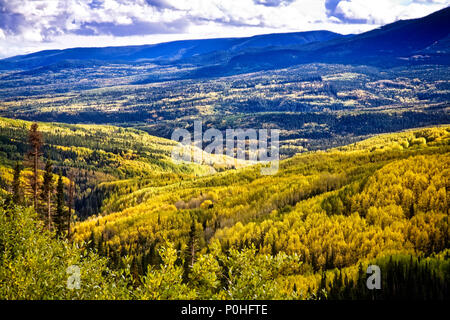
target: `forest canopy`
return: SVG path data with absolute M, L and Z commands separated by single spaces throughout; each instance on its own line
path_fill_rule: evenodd
M 30 122 L 1 119 L 1 196 L 3 200 L 0 225 L 2 297 L 6 299 L 302 299 L 367 299 L 393 297 L 411 297 L 411 290 L 397 289 L 400 284 L 411 287 L 417 275 L 425 289 L 414 291 L 413 298 L 448 298 L 449 208 L 450 128 L 445 126 L 412 130 L 376 136 L 360 142 L 324 151 L 307 152 L 282 161 L 278 173 L 271 176 L 261 175 L 258 165 L 213 173 L 200 166 L 177 166 L 167 155 L 171 143 L 137 130 L 103 126 L 88 126 L 49 124 L 39 126 L 42 137 L 41 167 L 36 174 L 40 187 L 37 210 L 33 207 L 32 168 L 25 161 L 23 170 L 16 166 L 29 144 L 26 139 Z M 365 269 L 374 262 L 382 268 L 386 291 L 374 294 L 361 285 L 366 279 Z M 71 206 L 68 195 L 73 182 L 76 187 L 78 204 L 90 210 L 80 211 L 75 205 L 73 217 L 58 230 L 58 211 L 65 217 Z M 67 268 L 76 264 L 81 270 L 81 289 L 73 291 L 66 289 Z M 99 151 L 94 140 L 81 137 L 105 134 Z M 116 162 L 117 166 L 99 165 L 102 161 Z

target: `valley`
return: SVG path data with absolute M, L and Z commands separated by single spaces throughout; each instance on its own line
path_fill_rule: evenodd
M 262 299 L 301 300 L 448 300 L 450 296 L 449 198 L 450 194 L 450 66 L 449 53 L 450 7 L 421 18 L 398 21 L 364 33 L 343 35 L 326 30 L 258 35 L 250 37 L 185 40 L 149 45 L 48 50 L 0 59 L 0 299 L 67 299 L 258 300 Z M 178 142 L 170 139 L 177 128 L 192 134 L 195 121 L 224 135 L 228 129 L 279 129 L 279 170 L 271 175 L 262 174 L 261 168 L 268 164 L 227 156 L 222 164 L 214 156 L 203 153 L 201 162 L 176 162 L 172 153 Z M 379 265 L 383 290 L 372 290 L 366 285 L 368 265 Z M 79 279 L 77 291 L 66 283 L 75 273 Z M 202 149 L 210 140 L 203 138 L 196 147 Z M 244 140 L 244 154 L 249 150 L 250 140 Z
M 251 73 L 244 76 L 232 76 L 213 79 L 170 81 L 136 85 L 130 84 L 132 76 L 115 75 L 109 68 L 95 68 L 98 89 L 84 89 L 82 78 L 91 79 L 90 69 L 77 69 L 74 75 L 67 74 L 65 69 L 60 76 L 62 85 L 57 84 L 57 73 L 20 77 L 19 81 L 7 76 L 0 78 L 4 84 L 0 90 L 0 115 L 27 120 L 52 121 L 69 123 L 110 124 L 140 129 L 153 135 L 170 139 L 174 128 L 183 127 L 193 130 L 193 120 L 202 120 L 205 126 L 216 128 L 224 132 L 228 128 L 272 128 L 280 130 L 281 154 L 284 158 L 299 152 L 324 149 L 358 141 L 372 134 L 383 133 L 417 127 L 450 123 L 448 100 L 450 89 L 448 78 L 450 72 L 447 66 L 434 67 L 422 66 L 384 70 L 375 67 L 320 64 L 309 64 L 293 68 Z M 126 72 L 143 75 L 142 67 L 126 67 Z M 40 83 L 34 95 L 30 85 L 34 81 Z M 61 90 L 68 85 L 66 93 L 56 92 L 54 86 Z M 27 91 L 26 95 L 20 92 L 24 87 Z M 102 72 L 106 73 L 103 79 L 98 74 Z M 9 82 L 12 88 L 6 87 Z
M 214 173 L 204 166 L 172 165 L 164 155 L 174 142 L 153 137 L 142 131 L 106 126 L 64 125 L 66 124 L 41 124 L 45 140 L 43 157 L 55 160 L 55 170 L 61 169 L 63 173 L 73 172 L 78 192 L 77 214 L 73 219 L 73 241 L 108 258 L 108 266 L 114 270 L 129 270 L 129 277 L 149 290 L 150 298 L 192 297 L 205 298 L 210 296 L 237 299 L 247 299 L 255 295 L 262 298 L 312 298 L 311 293 L 321 294 L 323 279 L 320 270 L 329 272 L 326 288 L 334 290 L 336 275 L 333 270 L 341 270 L 341 277 L 357 280 L 355 269 L 358 263 L 391 255 L 398 259 L 405 255 L 431 255 L 440 252 L 446 257 L 449 238 L 448 214 L 449 126 L 435 127 L 381 135 L 353 144 L 324 151 L 312 151 L 297 155 L 281 162 L 279 172 L 272 176 L 262 176 L 257 165 Z M 8 194 L 13 172 L 12 167 L 25 143 L 19 138 L 32 123 L 2 118 L 2 194 Z M 137 280 L 142 275 L 162 276 L 154 266 L 168 264 L 166 268 L 183 271 L 190 291 L 172 291 L 165 296 Z M 222 272 L 220 259 L 231 259 L 227 263 L 243 263 L 270 273 L 242 292 L 238 288 L 242 281 L 248 286 L 245 273 L 236 273 L 235 286 L 226 294 L 220 287 Z M 214 277 L 216 282 L 205 294 L 203 284 L 198 290 L 190 288 L 204 277 Z M 192 258 L 194 269 L 214 268 L 207 272 L 192 274 L 191 267 L 176 267 L 176 261 L 189 262 Z M 93 135 L 100 137 L 107 132 L 107 142 L 91 150 L 96 140 L 77 138 Z M 271 270 L 260 260 L 273 257 L 284 271 Z M 170 259 L 160 251 L 174 249 Z M 28 190 L 25 171 L 22 190 Z M 260 291 L 262 285 L 271 287 L 273 291 Z M 18 137 L 8 141 L 7 136 Z

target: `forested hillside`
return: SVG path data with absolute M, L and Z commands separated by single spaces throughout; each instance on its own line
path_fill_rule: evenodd
M 206 254 L 217 247 L 224 253 L 253 248 L 257 257 L 284 255 L 290 259 L 299 259 L 298 269 L 286 278 L 281 274 L 276 277 L 282 284 L 287 295 L 292 294 L 292 290 L 311 293 L 319 288 L 321 273 L 326 270 L 352 268 L 362 261 L 378 258 L 390 254 L 409 254 L 422 257 L 430 256 L 449 248 L 448 204 L 449 172 L 449 128 L 441 127 L 380 136 L 345 147 L 295 156 L 282 162 L 279 173 L 273 176 L 261 176 L 257 168 L 248 168 L 187 180 L 164 187 L 142 189 L 118 198 L 108 203 L 109 215 L 90 219 L 77 225 L 75 237 L 78 241 L 89 240 L 100 253 L 111 257 L 111 263 L 120 265 L 119 253 L 132 255 L 132 271 L 140 275 L 151 265 L 160 263 L 157 250 L 161 244 L 170 240 L 181 253 L 181 259 L 195 261 L 197 256 L 191 253 Z
M 445 1 L 352 1 L 235 0 L 224 5 L 218 1 L 168 1 L 164 0 L 116 1 L 0 1 L 0 55 L 24 54 L 0 59 L 0 300 L 154 299 L 185 300 L 181 316 L 202 316 L 191 312 L 191 300 L 450 300 L 450 8 Z M 241 302 L 238 317 L 256 315 L 252 305 Z M 167 319 L 173 310 L 179 316 L 178 304 L 164 305 Z M 203 307 L 212 319 L 214 310 Z M 267 317 L 279 315 L 272 308 Z
M 243 75 L 216 78 L 173 81 L 160 80 L 156 83 L 141 83 L 140 78 L 149 72 L 155 77 L 180 70 L 161 70 L 152 66 L 124 66 L 120 65 L 83 68 L 70 68 L 38 74 L 17 75 L 0 73 L 0 116 L 31 121 L 59 122 L 77 124 L 109 124 L 146 131 L 152 135 L 169 139 L 176 128 L 186 128 L 191 131 L 194 120 L 201 120 L 205 127 L 213 127 L 224 132 L 228 128 L 275 128 L 280 130 L 281 156 L 286 157 L 308 150 L 322 150 L 362 140 L 373 134 L 394 132 L 411 128 L 446 124 L 450 122 L 448 101 L 450 90 L 449 82 L 450 70 L 446 65 L 426 65 L 385 69 L 373 67 L 332 64 L 305 64 L 282 69 L 257 72 Z
M 104 126 L 37 124 L 42 137 L 42 164 L 37 174 L 43 191 L 37 207 L 38 215 L 29 207 L 33 204 L 32 169 L 27 161 L 22 161 L 30 146 L 32 127 L 30 122 L 1 119 L 1 176 L 3 201 L 0 227 L 1 245 L 5 248 L 0 275 L 2 298 L 145 298 L 155 299 L 198 298 L 252 299 L 259 298 L 306 299 L 449 298 L 449 206 L 450 130 L 448 126 L 418 129 L 376 136 L 357 143 L 324 151 L 307 152 L 282 161 L 278 173 L 271 176 L 261 176 L 260 165 L 214 172 L 207 166 L 173 164 L 168 153 L 174 143 L 138 130 Z M 57 283 L 64 277 L 66 260 L 85 268 L 81 291 L 75 295 Z M 61 236 L 57 216 L 68 211 L 67 190 L 74 181 L 81 208 L 74 206 L 76 216 L 70 218 L 68 236 Z M 365 286 L 365 268 L 373 262 L 381 266 L 385 290 L 380 293 L 369 292 Z M 51 174 L 61 176 L 62 190 L 55 190 L 54 207 L 46 204 L 46 182 Z M 30 273 L 44 277 L 43 284 L 23 280 Z M 18 257 L 31 257 L 31 252 L 39 252 L 33 265 Z M 54 228 L 45 215 L 47 209 L 55 214 Z M 61 260 L 45 263 L 52 254 L 62 256 Z M 53 169 L 47 169 L 43 160 L 52 160 Z M 102 289 L 90 291 L 97 281 Z M 411 294 L 413 284 L 422 288 Z M 26 170 L 15 169 L 18 161 Z M 30 248 L 25 245 L 30 241 L 34 243 Z
M 127 191 L 147 185 L 158 184 L 166 184 L 172 181 L 177 181 L 186 176 L 205 174 L 210 172 L 211 168 L 194 164 L 190 165 L 175 165 L 171 159 L 171 151 L 176 142 L 152 136 L 138 130 L 108 126 L 41 123 L 38 128 L 42 132 L 44 143 L 41 150 L 44 159 L 51 159 L 56 172 L 61 168 L 63 176 L 70 177 L 77 183 L 75 207 L 80 218 L 98 213 L 103 199 L 110 190 L 117 188 L 112 182 L 120 180 L 127 183 Z M 24 121 L 0 118 L 0 168 L 2 172 L 0 179 L 0 187 L 7 190 L 13 179 L 13 168 L 18 161 L 25 170 L 21 184 L 21 188 L 25 193 L 29 192 L 25 178 L 30 172 L 22 162 L 29 148 L 28 139 L 28 133 L 31 123 Z

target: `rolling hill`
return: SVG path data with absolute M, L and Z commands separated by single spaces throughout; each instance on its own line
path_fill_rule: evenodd
M 174 141 L 151 136 L 141 130 L 127 129 L 110 126 L 74 125 L 58 123 L 38 123 L 44 139 L 43 156 L 52 160 L 55 170 L 61 169 L 65 177 L 72 173 L 77 181 L 77 194 L 75 205 L 79 217 L 83 218 L 99 211 L 102 201 L 115 188 L 108 183 L 115 181 L 126 181 L 128 187 L 132 189 L 140 186 L 153 184 L 155 177 L 161 183 L 166 184 L 170 181 L 177 181 L 189 176 L 209 174 L 214 171 L 211 167 L 204 165 L 191 164 L 175 165 L 171 159 L 172 148 L 176 145 Z M 25 121 L 0 118 L 0 189 L 10 190 L 14 165 L 18 162 L 22 163 L 28 148 L 27 133 L 31 123 Z M 24 180 L 22 186 L 25 193 L 29 192 Z
M 189 179 L 163 186 L 150 186 L 106 200 L 103 207 L 107 215 L 93 217 L 76 225 L 75 241 L 89 241 L 100 253 L 109 257 L 113 265 L 122 265 L 119 255 L 130 254 L 133 258 L 129 265 L 136 274 L 145 273 L 148 265 L 157 265 L 162 262 L 157 250 L 170 242 L 184 260 L 190 259 L 189 250 L 196 250 L 199 260 L 214 256 L 220 262 L 222 251 L 229 260 L 238 255 L 241 263 L 251 265 L 254 271 L 259 263 L 265 266 L 263 270 L 270 272 L 262 261 L 274 257 L 280 261 L 296 261 L 295 266 L 267 276 L 267 280 L 256 277 L 255 281 L 275 281 L 276 289 L 265 296 L 308 298 L 307 292 L 320 294 L 322 281 L 329 281 L 327 288 L 333 287 L 332 280 L 337 278 L 335 269 L 353 279 L 357 276 L 358 264 L 374 259 L 389 260 L 389 255 L 401 254 L 408 255 L 402 266 L 406 267 L 414 255 L 426 257 L 445 251 L 449 244 L 448 230 L 448 183 L 445 179 L 449 169 L 449 127 L 427 128 L 377 136 L 358 143 L 339 148 L 299 155 L 281 162 L 279 172 L 273 176 L 261 176 L 258 166 L 228 171 L 213 175 Z M 246 293 L 258 292 L 258 288 L 250 286 L 247 290 L 230 291 L 226 296 L 230 298 L 249 298 Z M 247 260 L 237 252 L 246 252 L 252 260 Z M 245 271 L 236 266 L 239 275 L 245 275 Z M 323 279 L 323 272 L 327 272 L 327 280 Z M 390 286 L 389 279 L 385 281 L 386 288 Z M 388 295 L 390 288 L 380 294 Z
M 141 299 L 328 299 L 374 299 L 374 295 L 358 285 L 362 280 L 361 269 L 374 262 L 397 276 L 383 276 L 383 291 L 377 293 L 377 299 L 433 297 L 439 299 L 447 298 L 449 231 L 448 216 L 448 184 L 450 127 L 446 126 L 417 129 L 381 135 L 353 144 L 324 151 L 310 152 L 281 161 L 279 171 L 273 176 L 262 176 L 259 165 L 204 175 L 201 167 L 179 167 L 165 156 L 173 143 L 135 130 L 109 126 L 87 126 L 59 124 L 40 124 L 46 143 L 43 149 L 45 158 L 55 161 L 56 168 L 66 174 L 75 169 L 79 192 L 91 170 L 99 174 L 83 192 L 82 205 L 91 210 L 87 219 L 73 221 L 72 246 L 43 230 L 30 208 L 12 206 L 7 201 L 12 173 L 11 167 L 26 150 L 22 137 L 31 123 L 1 118 L 0 173 L 0 236 L 4 244 L 37 263 L 20 260 L 8 249 L 2 261 L 0 277 L 5 284 L 0 292 L 3 297 L 74 297 L 74 293 L 63 289 L 56 291 L 52 287 L 65 273 L 67 261 L 74 261 L 86 267 L 84 287 L 75 297 Z M 39 282 L 11 281 L 34 273 L 42 273 Z M 25 170 L 21 180 L 26 201 L 28 174 Z M 40 259 L 30 257 L 30 246 Z M 48 259 L 53 253 L 64 260 Z M 404 289 L 419 285 L 421 290 Z M 103 173 L 108 179 L 98 179 Z

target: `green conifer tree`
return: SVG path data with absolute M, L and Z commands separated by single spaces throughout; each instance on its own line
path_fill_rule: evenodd
M 45 168 L 41 190 L 41 198 L 43 203 L 42 207 L 43 207 L 42 213 L 44 220 L 47 220 L 47 226 L 49 230 L 51 230 L 53 221 L 52 220 L 52 197 L 54 189 L 53 172 L 52 173 L 53 167 L 51 160 L 47 160 Z
M 64 235 L 67 228 L 66 223 L 67 225 L 66 212 L 64 206 L 65 195 L 64 194 L 64 185 L 62 177 L 62 173 L 60 171 L 57 183 L 56 194 L 56 204 L 55 223 L 55 227 L 57 232 L 60 236 Z

